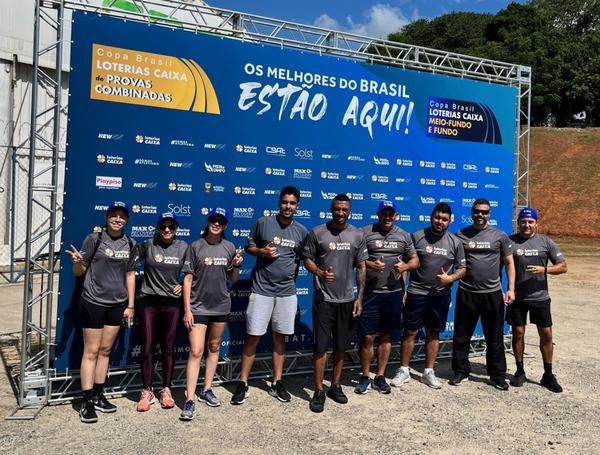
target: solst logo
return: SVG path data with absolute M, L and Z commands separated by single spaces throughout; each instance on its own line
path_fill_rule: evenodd
M 300 148 L 296 147 L 295 149 L 294 147 L 294 157 L 299 159 L 306 160 L 313 160 L 313 150 L 304 148 Z
M 122 177 L 102 176 L 96 176 L 96 187 L 103 189 L 118 189 L 122 187 Z
M 176 204 L 170 201 L 167 205 L 169 212 L 173 212 L 175 215 L 180 216 L 192 216 L 192 207 L 191 205 L 181 204 Z
M 276 146 L 267 146 L 265 150 L 267 154 L 275 156 L 279 156 L 284 157 L 286 156 L 286 152 L 285 148 Z

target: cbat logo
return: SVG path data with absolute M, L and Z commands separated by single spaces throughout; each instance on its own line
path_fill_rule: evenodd
M 478 168 L 477 165 L 473 164 L 463 164 L 463 170 L 470 172 L 478 172 Z
M 265 150 L 266 150 L 266 153 L 271 155 L 284 157 L 286 156 L 286 152 L 285 148 L 276 146 L 267 146 Z

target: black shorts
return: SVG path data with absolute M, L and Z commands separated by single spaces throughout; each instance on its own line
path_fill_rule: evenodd
M 544 301 L 530 301 L 532 302 L 515 301 L 513 304 L 508 306 L 506 317 L 506 321 L 512 326 L 522 326 L 527 325 L 527 314 L 530 314 L 529 318 L 531 323 L 543 328 L 550 327 L 552 326 L 552 320 L 550 308 L 551 300 L 549 299 Z
M 445 332 L 449 309 L 451 302 L 451 295 L 433 296 L 418 295 L 409 292 L 403 312 L 404 326 L 406 330 L 414 331 L 418 330 L 422 327 L 426 327 L 435 332 Z
M 358 331 L 361 338 L 367 335 L 374 335 L 379 333 L 391 335 L 402 328 L 402 324 L 403 290 L 391 293 L 372 293 L 364 298 L 362 310 L 358 323 Z
M 228 314 L 224 315 L 198 315 L 194 314 L 194 325 L 207 325 L 210 323 L 224 323 L 228 322 L 229 316 Z
M 80 304 L 80 313 L 82 324 L 82 328 L 97 329 L 101 329 L 105 326 L 121 326 L 123 321 L 124 313 L 127 303 L 126 301 L 121 304 L 110 306 L 103 306 L 81 299 Z
M 347 302 L 338 303 L 330 302 L 314 299 L 312 309 L 314 341 L 314 352 L 327 352 L 330 340 L 333 334 L 333 350 L 339 352 L 347 351 L 350 348 L 355 336 L 355 331 L 357 318 L 353 317 L 354 300 Z

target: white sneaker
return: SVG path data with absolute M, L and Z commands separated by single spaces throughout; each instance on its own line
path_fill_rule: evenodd
M 434 371 L 433 370 L 422 374 L 421 381 L 421 382 L 427 385 L 432 388 L 437 389 L 441 389 L 442 385 L 441 381 L 437 378 Z
M 396 374 L 392 380 L 390 382 L 391 385 L 395 387 L 400 387 L 404 384 L 410 381 L 410 379 L 411 379 L 409 370 L 403 370 L 402 368 L 398 368 Z

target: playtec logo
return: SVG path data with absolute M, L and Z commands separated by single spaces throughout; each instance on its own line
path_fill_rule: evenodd
M 226 169 L 224 165 L 218 164 L 210 164 L 206 162 L 204 162 L 204 166 L 206 171 L 210 173 L 226 173 Z
M 123 164 L 125 159 L 121 156 L 115 155 L 107 155 L 99 154 L 96 159 L 99 164 L 124 165 Z
M 160 145 L 161 140 L 160 137 L 152 136 L 135 135 L 135 142 L 139 144 L 152 145 Z
M 98 133 L 98 139 L 105 140 L 119 141 L 123 140 L 124 136 L 123 134 L 103 133 Z
M 103 189 L 120 189 L 122 186 L 122 177 L 104 176 L 96 176 L 96 187 Z
M 157 206 L 152 205 L 134 204 L 132 206 L 132 212 L 136 214 L 138 213 L 145 214 L 157 214 Z

